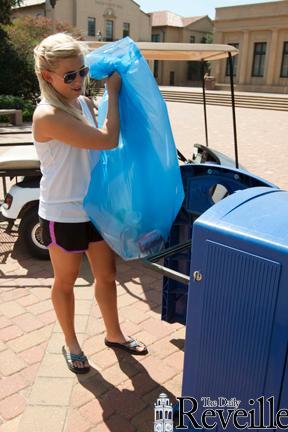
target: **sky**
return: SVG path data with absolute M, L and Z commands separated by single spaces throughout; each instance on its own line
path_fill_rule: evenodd
M 215 8 L 218 7 L 230 6 L 244 4 L 249 4 L 262 3 L 270 1 L 277 1 L 275 0 L 201 0 L 203 1 L 197 0 L 134 0 L 139 4 L 141 8 L 144 12 L 149 12 L 163 10 L 169 10 L 173 12 L 182 16 L 194 16 L 209 15 L 210 18 L 215 19 Z

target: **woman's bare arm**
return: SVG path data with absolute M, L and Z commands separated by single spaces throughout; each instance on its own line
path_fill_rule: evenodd
M 101 129 L 96 128 L 78 120 L 67 113 L 54 107 L 47 105 L 39 106 L 36 110 L 33 119 L 34 136 L 36 131 L 41 131 L 41 136 L 45 136 L 45 140 L 56 139 L 73 146 L 85 149 L 111 149 L 117 147 L 118 143 L 120 126 L 118 103 L 118 95 L 121 81 L 118 75 L 114 74 L 107 81 L 107 88 L 109 96 L 107 118 L 104 125 Z

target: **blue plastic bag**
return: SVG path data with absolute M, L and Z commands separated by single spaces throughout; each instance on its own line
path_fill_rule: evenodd
M 84 207 L 91 220 L 113 250 L 126 260 L 140 258 L 159 252 L 167 239 L 173 222 L 181 206 L 184 195 L 177 155 L 166 106 L 148 64 L 133 41 L 129 37 L 101 47 L 88 54 L 86 60 L 90 68 L 90 76 L 95 79 L 101 79 L 110 75 L 116 70 L 122 78 L 122 84 L 119 96 L 120 128 L 120 136 L 118 148 L 106 151 L 100 151 L 90 151 L 93 168 L 88 192 L 84 200 Z M 106 91 L 99 106 L 98 127 L 102 126 L 107 114 L 108 96 Z

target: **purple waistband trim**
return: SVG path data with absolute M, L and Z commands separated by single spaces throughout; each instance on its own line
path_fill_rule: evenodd
M 62 250 L 67 253 L 82 253 L 87 251 L 89 249 L 81 250 L 68 250 L 64 248 L 56 243 L 52 243 L 52 242 L 47 246 L 48 250 L 50 246 L 54 245 L 61 249 Z
M 55 230 L 54 226 L 55 222 L 49 221 L 49 230 L 52 243 L 53 244 L 57 244 L 56 241 L 55 234 Z

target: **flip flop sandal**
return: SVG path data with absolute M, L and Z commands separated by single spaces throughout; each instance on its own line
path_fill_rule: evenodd
M 73 362 L 78 361 L 80 361 L 84 363 L 87 359 L 88 358 L 84 355 L 83 351 L 79 354 L 74 354 L 67 351 L 66 350 L 64 345 L 62 348 L 62 352 L 66 361 L 68 368 L 73 372 L 77 374 L 84 374 L 89 372 L 90 370 L 90 366 L 85 366 L 81 368 L 73 365 Z
M 148 353 L 147 347 L 145 345 L 145 348 L 140 351 L 136 348 L 141 346 L 139 342 L 134 338 L 130 336 L 129 335 L 130 340 L 126 342 L 122 343 L 112 342 L 108 341 L 105 337 L 104 341 L 105 345 L 111 348 L 117 348 L 122 349 L 129 352 L 130 353 L 136 355 L 144 355 Z

